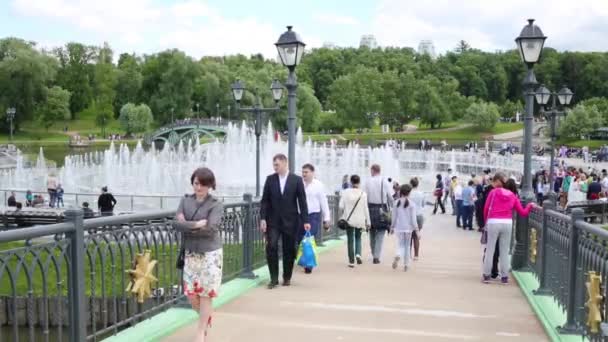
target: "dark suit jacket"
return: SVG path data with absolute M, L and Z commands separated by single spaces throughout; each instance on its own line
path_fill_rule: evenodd
M 266 220 L 268 229 L 278 229 L 285 233 L 296 236 L 301 224 L 308 223 L 308 213 L 306 195 L 303 181 L 301 177 L 291 173 L 288 174 L 283 194 L 281 194 L 279 177 L 276 173 L 268 176 L 265 182 L 261 201 L 260 218 Z

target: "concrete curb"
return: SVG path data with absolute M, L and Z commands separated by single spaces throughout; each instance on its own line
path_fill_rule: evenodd
M 589 340 L 579 335 L 564 335 L 559 333 L 556 328 L 566 322 L 566 315 L 562 310 L 555 302 L 552 296 L 538 296 L 532 292 L 540 286 L 535 276 L 530 272 L 524 272 L 514 271 L 512 273 L 520 288 L 551 341 L 556 342 L 584 342 Z
M 183 308 L 171 308 L 135 325 L 115 335 L 103 340 L 105 342 L 158 341 L 172 334 L 179 329 L 195 322 L 198 318 L 198 314 L 191 309 Z M 221 290 L 221 294 L 213 303 L 214 308 L 218 308 L 241 296 L 251 290 L 266 282 L 270 279 L 267 267 L 263 266 L 255 270 L 254 273 L 257 277 L 254 279 L 248 279 L 238 278 L 230 281 L 222 285 Z M 340 240 L 329 240 L 324 242 L 324 246 L 318 248 L 318 252 L 322 253 L 334 248 L 340 246 L 344 243 L 345 239 L 343 236 Z M 322 266 L 322 258 L 320 262 Z

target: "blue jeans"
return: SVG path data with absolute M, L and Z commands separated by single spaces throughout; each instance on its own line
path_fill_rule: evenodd
M 463 200 L 456 200 L 456 223 L 459 228 L 461 225 L 461 217 L 464 222 L 463 211 Z
M 472 229 L 473 225 L 473 220 L 474 206 L 472 205 L 462 205 L 462 206 L 463 228 L 465 229 L 467 228 Z

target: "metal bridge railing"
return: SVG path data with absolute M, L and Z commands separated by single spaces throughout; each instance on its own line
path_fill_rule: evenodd
M 603 227 L 585 222 L 585 215 L 582 208 L 575 208 L 567 215 L 557 210 L 551 201 L 546 201 L 542 209 L 535 209 L 528 220 L 529 232 L 528 270 L 534 273 L 540 284 L 534 294 L 552 296 L 566 314 L 566 321 L 560 328 L 560 332 L 566 334 L 582 335 L 590 341 L 608 341 L 608 302 L 606 298 L 608 294 L 608 231 Z
M 66 222 L 0 232 L 0 341 L 14 342 L 29 341 L 99 341 L 141 321 L 183 300 L 181 273 L 175 266 L 181 243 L 181 234 L 173 229 L 171 223 L 176 210 L 155 211 L 83 220 L 83 211 L 70 209 L 65 212 Z M 240 201 L 225 204 L 220 230 L 224 251 L 223 282 L 238 277 L 254 277 L 253 269 L 265 265 L 265 239 L 259 229 L 260 209 L 259 201 L 254 201 L 251 195 L 245 194 Z M 158 261 L 152 273 L 158 280 L 152 287 L 152 296 L 141 303 L 125 290 L 132 279 L 126 271 L 133 269 L 135 256 L 149 250 L 152 259 Z M 340 237 L 341 231 L 336 228 L 339 197 L 329 196 L 333 230 L 328 233 L 320 231 L 319 241 Z

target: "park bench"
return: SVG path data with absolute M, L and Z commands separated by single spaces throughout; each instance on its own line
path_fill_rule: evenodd
M 64 220 L 63 210 L 28 208 L 19 210 L 9 207 L 4 210 L 1 213 L 2 222 L 6 230 L 12 227 L 27 227 L 37 225 L 45 225 L 63 222 Z

